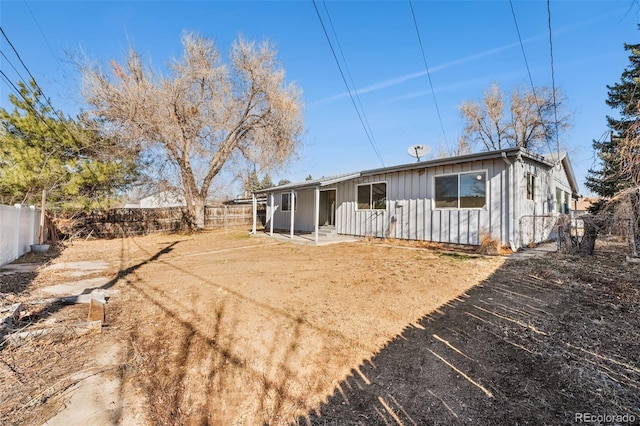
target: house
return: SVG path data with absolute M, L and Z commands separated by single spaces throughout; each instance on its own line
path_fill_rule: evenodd
M 184 196 L 173 191 L 167 191 L 169 190 L 156 193 L 140 199 L 139 204 L 139 208 L 159 208 L 182 207 L 186 206 L 186 202 Z
M 579 216 L 583 214 L 588 214 L 588 209 L 602 200 L 602 198 L 595 196 L 590 197 L 583 197 L 575 199 L 574 202 L 573 212 L 574 216 Z
M 369 170 L 268 188 L 254 192 L 253 197 L 267 196 L 266 228 L 272 233 L 276 230 L 287 230 L 293 238 L 295 232 L 314 233 L 316 242 L 321 231 L 345 235 L 381 237 L 475 245 L 479 245 L 481 236 L 485 235 L 515 248 L 551 239 L 556 217 L 559 213 L 569 213 L 572 199 L 578 197 L 578 188 L 570 161 L 566 153 L 541 156 L 519 147 Z

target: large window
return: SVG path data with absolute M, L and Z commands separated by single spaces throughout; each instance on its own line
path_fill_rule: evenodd
M 290 211 L 291 209 L 291 193 L 283 193 L 281 199 L 282 211 Z M 294 195 L 294 210 L 297 210 L 297 203 L 295 203 L 296 200 Z
M 375 183 L 371 184 L 357 185 L 357 208 L 360 210 L 365 210 L 369 209 L 382 210 L 386 209 L 386 201 L 387 197 L 386 190 L 386 183 Z
M 486 204 L 486 172 L 474 172 L 460 174 L 440 176 L 435 176 L 435 208 L 484 208 Z

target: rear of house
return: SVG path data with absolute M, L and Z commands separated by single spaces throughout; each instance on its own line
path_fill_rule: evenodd
M 267 195 L 266 229 L 313 233 L 330 232 L 346 235 L 382 237 L 462 244 L 479 245 L 482 234 L 516 247 L 550 239 L 557 213 L 568 212 L 572 197 L 576 197 L 578 190 L 567 155 L 540 156 L 518 148 L 514 148 L 363 171 L 354 173 L 265 189 L 254 194 Z

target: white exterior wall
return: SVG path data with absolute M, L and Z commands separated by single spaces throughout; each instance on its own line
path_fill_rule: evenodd
M 568 194 L 569 199 L 566 200 L 569 208 L 572 208 L 571 198 L 572 191 L 562 162 L 552 169 L 553 171 L 553 182 L 554 188 L 558 188 L 563 191 L 563 196 L 560 200 L 555 200 L 557 207 L 557 203 L 563 203 Z M 555 189 L 554 190 L 554 199 L 555 197 Z
M 508 202 L 508 195 L 511 191 L 508 166 L 502 159 L 495 160 L 477 161 L 408 171 L 386 173 L 357 179 L 337 184 L 337 198 L 336 229 L 339 234 L 395 238 L 478 245 L 482 234 L 489 234 L 494 238 L 508 243 L 512 226 L 510 222 L 511 208 Z M 434 200 L 434 176 L 485 170 L 487 177 L 486 207 L 481 209 L 435 209 Z M 359 183 L 387 182 L 387 210 L 356 210 L 356 188 Z
M 336 189 L 336 230 L 338 234 L 380 237 L 462 244 L 478 245 L 482 235 L 487 235 L 503 244 L 518 247 L 551 239 L 555 222 L 555 191 L 557 186 L 565 192 L 571 193 L 571 188 L 562 165 L 551 168 L 547 165 L 525 158 L 517 160 L 511 156 L 508 162 L 501 158 L 475 161 L 404 171 L 393 171 L 347 180 L 322 189 Z M 486 205 L 480 209 L 435 209 L 435 176 L 471 172 L 487 172 Z M 361 184 L 386 182 L 387 188 L 387 208 L 383 210 L 358 210 L 356 198 L 357 186 Z M 297 190 L 295 218 L 295 231 L 314 232 L 315 188 Z M 274 193 L 274 229 L 290 229 L 290 212 L 282 212 L 280 208 L 282 192 Z M 527 172 L 536 176 L 533 200 L 527 200 Z M 271 208 L 267 196 L 267 229 Z
M 30 244 L 38 244 L 39 234 L 39 225 L 40 209 L 37 209 L 32 206 L 12 206 L 0 205 L 0 266 L 15 260 L 23 254 L 30 251 Z
M 305 189 L 303 190 L 296 190 L 294 217 L 294 226 L 296 231 L 311 232 L 315 231 L 313 222 L 314 214 L 315 198 L 314 189 Z M 286 193 L 290 195 L 291 191 L 274 192 L 274 214 L 273 218 L 274 224 L 274 229 L 286 230 L 290 229 L 291 211 L 282 211 L 282 194 Z M 266 202 L 267 204 L 266 220 L 267 220 L 265 227 L 269 229 L 269 220 L 271 216 L 271 209 L 270 198 L 268 194 Z
M 555 238 L 555 225 L 556 221 L 555 204 L 555 185 L 551 168 L 525 159 L 520 165 L 520 172 L 517 176 L 518 181 L 519 195 L 518 203 L 519 207 L 517 228 L 518 232 L 516 237 L 519 247 L 550 240 Z M 527 176 L 530 172 L 535 177 L 534 200 L 527 199 Z

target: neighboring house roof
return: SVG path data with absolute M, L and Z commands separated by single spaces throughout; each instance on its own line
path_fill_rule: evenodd
M 540 164 L 550 168 L 554 166 L 558 161 L 562 161 L 567 174 L 572 191 L 576 196 L 578 192 L 578 188 L 573 171 L 566 152 L 558 154 L 540 155 L 533 153 L 522 148 L 508 148 L 502 150 L 490 151 L 418 162 L 367 170 L 328 177 L 324 177 L 307 181 L 292 183 L 259 190 L 254 192 L 256 194 L 262 194 L 275 191 L 290 190 L 326 186 L 363 176 L 368 176 L 392 172 L 396 172 L 454 164 L 465 162 L 514 157 L 525 157 Z
M 576 210 L 581 211 L 585 211 L 595 203 L 599 201 L 600 201 L 601 197 L 584 197 L 576 200 L 575 209 Z

